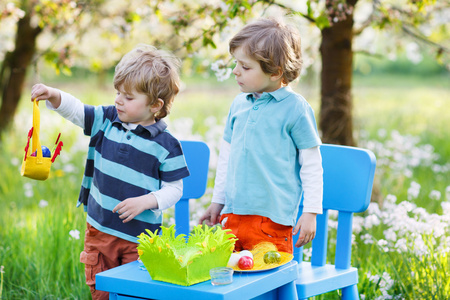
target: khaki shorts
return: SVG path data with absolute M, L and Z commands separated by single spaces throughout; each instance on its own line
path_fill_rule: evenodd
M 223 229 L 231 229 L 232 233 L 238 238 L 235 245 L 235 251 L 250 250 L 256 245 L 261 242 L 270 242 L 277 246 L 278 251 L 293 253 L 292 227 L 279 224 L 272 221 L 266 217 L 255 215 L 247 215 L 225 214 L 221 216 L 220 223 L 221 221 Z
M 86 283 L 91 289 L 92 298 L 96 300 L 105 299 L 109 299 L 109 293 L 95 290 L 95 275 L 103 271 L 134 261 L 138 259 L 137 249 L 136 248 L 138 244 L 116 237 L 100 231 L 87 223 L 87 227 L 85 237 L 84 251 L 81 252 L 80 257 L 80 261 L 85 264 L 85 269 Z

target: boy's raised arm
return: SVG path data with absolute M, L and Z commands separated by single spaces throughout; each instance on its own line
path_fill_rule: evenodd
M 32 101 L 37 100 L 37 101 L 44 100 L 48 100 L 55 109 L 57 109 L 61 104 L 61 96 L 60 91 L 56 89 L 45 85 L 40 83 L 33 86 L 31 92 L 31 99 Z

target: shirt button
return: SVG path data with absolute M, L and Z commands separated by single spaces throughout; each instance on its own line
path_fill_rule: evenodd
M 258 110 L 260 108 L 257 106 L 255 106 L 254 105 L 253 110 Z
M 132 139 L 131 138 L 130 134 L 129 136 L 128 134 L 126 138 L 128 139 L 126 140 L 128 140 Z

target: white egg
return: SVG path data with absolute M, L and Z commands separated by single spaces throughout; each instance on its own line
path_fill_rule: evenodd
M 234 267 L 238 265 L 239 260 L 241 257 L 242 256 L 237 253 L 232 253 L 228 262 L 228 266 L 230 267 Z
M 248 250 L 244 250 L 239 253 L 241 257 L 244 256 L 248 256 L 252 258 L 253 260 L 253 254 Z

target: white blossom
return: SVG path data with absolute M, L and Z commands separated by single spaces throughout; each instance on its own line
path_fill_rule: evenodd
M 441 196 L 441 192 L 436 190 L 432 190 L 429 195 L 429 198 L 433 200 L 440 200 Z
M 408 196 L 408 200 L 416 199 L 418 196 L 419 195 L 421 186 L 417 182 L 413 181 L 412 181 L 409 188 L 408 188 L 407 192 Z
M 407 58 L 412 62 L 415 64 L 417 64 L 421 62 L 423 58 L 423 56 L 421 53 L 420 48 L 418 44 L 414 42 L 410 42 L 412 43 L 408 43 L 405 48 Z
M 76 230 L 72 230 L 69 232 L 70 238 L 70 239 L 74 239 L 79 240 L 80 238 L 80 233 L 79 231 L 75 229 Z
M 33 185 L 30 183 L 25 183 L 23 187 L 24 187 L 24 191 L 25 197 L 30 198 L 34 196 Z
M 219 60 L 211 64 L 211 69 L 215 74 L 217 78 L 218 81 L 223 81 L 227 80 L 230 76 L 232 71 L 232 69 L 227 67 L 227 66 L 223 60 Z
M 303 250 L 304 260 L 309 260 L 311 258 L 312 254 L 312 248 L 304 248 Z

